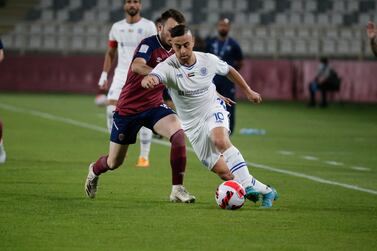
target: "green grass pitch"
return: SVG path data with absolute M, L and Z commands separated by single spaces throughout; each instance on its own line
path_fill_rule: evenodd
M 101 176 L 97 198 L 92 201 L 84 196 L 84 185 L 88 164 L 107 152 L 109 135 L 100 129 L 105 127 L 104 110 L 94 105 L 92 96 L 81 95 L 33 94 L 20 94 L 2 93 L 0 97 L 0 117 L 4 123 L 4 142 L 8 161 L 0 167 L 0 250 L 221 250 L 377 250 L 377 105 L 332 104 L 328 109 L 309 109 L 301 103 L 271 102 L 256 105 L 239 102 L 237 109 L 237 130 L 232 140 L 250 164 L 249 169 L 256 178 L 277 188 L 281 198 L 268 211 L 248 202 L 239 211 L 226 211 L 218 208 L 214 199 L 215 188 L 222 182 L 217 176 L 203 168 L 193 153 L 188 151 L 188 165 L 185 178 L 186 188 L 198 198 L 196 204 L 174 204 L 169 202 L 170 187 L 169 147 L 156 143 L 151 144 L 151 167 L 146 169 L 134 168 L 140 146 L 131 146 L 126 161 L 120 169 Z M 266 129 L 266 135 L 239 135 L 239 129 L 248 127 Z

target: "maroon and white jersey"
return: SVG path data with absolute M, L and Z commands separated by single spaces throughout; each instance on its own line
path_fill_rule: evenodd
M 132 72 L 130 66 L 126 82 L 123 88 L 118 101 L 116 111 L 121 115 L 131 115 L 139 113 L 161 105 L 163 102 L 162 94 L 165 87 L 162 83 L 158 84 L 155 88 L 149 89 L 145 89 L 141 86 L 141 82 L 144 77 L 145 76 Z M 132 62 L 136 58 L 144 58 L 149 66 L 153 68 L 158 64 L 170 56 L 174 54 L 172 49 L 168 50 L 164 48 L 158 35 L 157 35 L 146 38 L 142 41 L 136 49 Z

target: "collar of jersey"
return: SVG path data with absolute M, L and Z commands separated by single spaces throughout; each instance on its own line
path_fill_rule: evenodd
M 195 59 L 195 62 L 191 65 L 187 66 L 182 64 L 178 61 L 180 65 L 184 67 L 188 70 L 194 69 L 193 68 L 197 62 L 197 59 Z
M 163 48 L 165 51 L 169 52 L 173 49 L 171 47 L 170 50 L 168 50 L 163 46 L 159 36 L 158 33 L 156 36 L 159 43 L 162 49 Z

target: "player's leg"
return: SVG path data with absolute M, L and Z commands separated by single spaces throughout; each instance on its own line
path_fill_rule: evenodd
M 109 148 L 109 154 L 101 157 L 94 163 L 90 164 L 89 168 L 89 172 L 86 181 L 85 186 L 85 190 L 88 197 L 94 198 L 97 190 L 98 180 L 100 175 L 110 170 L 113 170 L 119 167 L 123 162 L 126 156 L 129 144 L 134 144 L 136 141 L 137 133 L 140 129 L 141 125 L 139 120 L 133 116 L 132 118 L 115 113 L 114 116 L 113 128 L 112 129 Z
M 1 119 L 0 122 L 0 164 L 5 163 L 6 159 L 6 153 L 4 149 L 3 140 L 3 125 Z
M 314 81 L 312 81 L 312 83 L 311 81 L 309 85 L 310 99 L 309 106 L 315 106 L 316 104 L 316 92 L 318 88 L 318 84 Z
M 107 102 L 106 113 L 107 127 L 110 133 L 111 133 L 113 122 L 113 115 L 115 111 L 116 107 L 122 88 L 124 85 L 125 80 L 127 77 L 126 75 L 118 73 L 115 73 L 114 77 L 107 95 Z
M 182 128 L 179 120 L 177 116 L 172 112 L 169 115 L 165 116 L 167 114 L 161 115 L 162 118 L 157 121 L 153 126 L 154 131 L 163 136 L 169 139 L 171 143 L 170 162 L 172 170 L 172 191 L 170 196 L 170 200 L 174 202 L 181 202 L 190 203 L 195 202 L 195 196 L 189 194 L 186 190 L 183 185 L 184 175 L 186 167 L 186 152 L 185 139 L 184 132 Z M 163 109 L 169 109 L 167 108 L 160 108 Z
M 152 139 L 153 134 L 152 130 L 149 129 L 145 127 L 142 127 L 140 130 L 139 134 L 140 138 L 140 152 L 137 164 L 138 167 L 148 167 L 149 165 L 149 156 Z
M 113 121 L 113 115 L 116 108 L 116 105 L 113 104 L 116 104 L 117 100 L 108 100 L 108 105 L 106 107 L 106 117 L 107 127 L 110 133 L 111 133 Z

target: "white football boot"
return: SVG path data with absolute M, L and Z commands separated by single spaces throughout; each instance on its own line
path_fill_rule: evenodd
M 191 195 L 188 193 L 183 185 L 173 185 L 171 194 L 170 195 L 170 201 L 173 202 L 192 203 L 194 203 L 196 199 L 195 196 Z
M 95 198 L 97 187 L 99 177 L 98 176 L 94 174 L 93 169 L 94 162 L 89 165 L 89 171 L 88 175 L 86 179 L 85 186 L 85 191 L 88 197 L 91 198 Z

